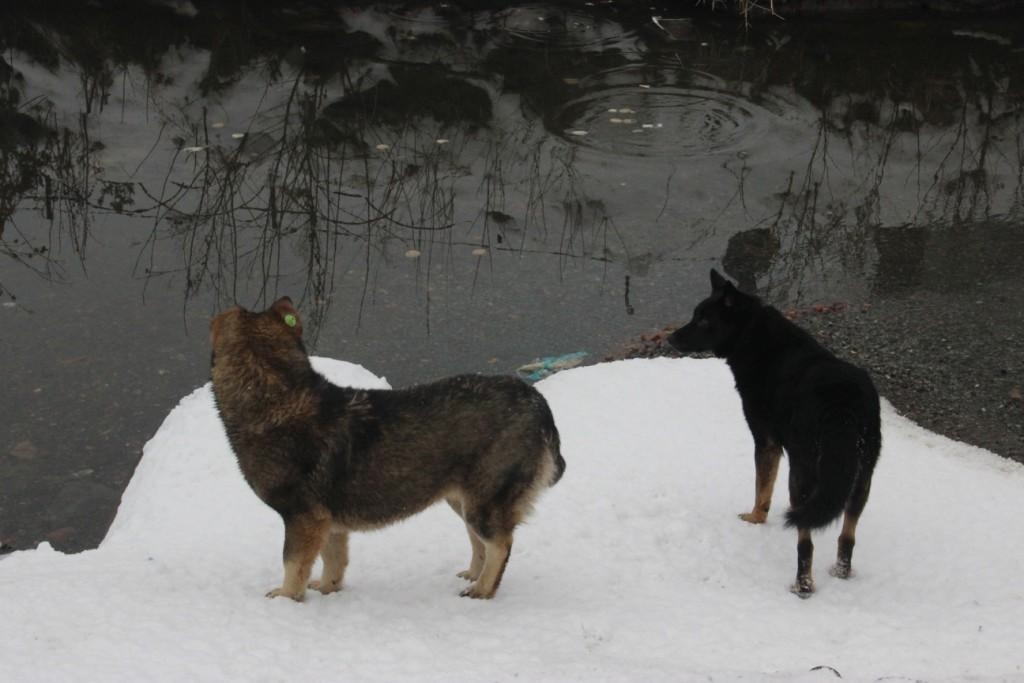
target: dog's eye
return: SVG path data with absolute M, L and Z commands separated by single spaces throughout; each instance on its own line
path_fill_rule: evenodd
M 700 318 L 697 322 L 698 328 L 702 329 L 706 329 L 710 327 L 710 321 L 706 318 Z

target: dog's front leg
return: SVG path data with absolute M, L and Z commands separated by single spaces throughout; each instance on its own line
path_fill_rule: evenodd
M 782 452 L 782 447 L 770 442 L 760 445 L 756 445 L 754 454 L 756 475 L 755 480 L 755 500 L 750 513 L 743 513 L 738 516 L 746 522 L 757 524 L 765 522 L 771 503 L 772 495 Z
M 267 597 L 287 597 L 300 602 L 303 598 L 313 564 L 323 545 L 330 528 L 329 515 L 306 512 L 293 515 L 285 519 L 285 538 L 283 554 L 284 566 L 284 579 L 281 586 L 268 592 Z

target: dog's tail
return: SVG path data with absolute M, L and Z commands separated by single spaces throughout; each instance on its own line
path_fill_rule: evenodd
M 807 529 L 813 529 L 825 527 L 838 518 L 845 508 L 857 479 L 861 475 L 863 466 L 872 460 L 870 452 L 873 448 L 876 458 L 878 449 L 871 438 L 865 436 L 865 431 L 848 424 L 836 429 L 829 430 L 828 438 L 821 439 L 818 449 L 817 469 L 815 486 L 806 500 L 786 513 L 786 526 Z
M 547 455 L 552 458 L 553 464 L 553 471 L 549 482 L 549 486 L 554 486 L 562 477 L 566 468 L 566 463 L 560 451 L 560 436 L 552 420 L 550 430 L 546 431 L 545 438 Z
M 827 457 L 819 460 L 818 477 L 815 488 L 802 504 L 786 512 L 786 526 L 807 529 L 823 528 L 833 522 L 842 513 L 851 492 L 856 471 L 856 462 L 851 472 L 846 466 L 851 462 L 844 458 L 839 463 Z
M 548 485 L 553 487 L 562 477 L 566 468 L 566 463 L 560 451 L 560 436 L 549 407 L 545 401 L 544 406 L 544 417 L 542 426 L 544 443 L 546 454 L 552 459 L 553 469 L 551 477 Z

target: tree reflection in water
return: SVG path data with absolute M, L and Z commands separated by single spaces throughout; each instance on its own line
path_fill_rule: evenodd
M 178 366 L 160 395 L 149 367 L 173 358 L 197 364 L 196 345 L 162 313 L 201 325 L 205 314 L 234 302 L 257 308 L 283 292 L 299 299 L 312 339 L 328 352 L 364 350 L 403 380 L 424 379 L 446 370 L 512 370 L 521 355 L 599 345 L 680 316 L 685 291 L 704 291 L 707 266 L 717 261 L 746 287 L 784 305 L 890 296 L 1015 268 L 1001 236 L 1020 229 L 1023 181 L 1019 36 L 1001 24 L 845 21 L 835 25 L 764 19 L 745 31 L 729 16 L 625 2 L 573 8 L 552 4 L 480 3 L 474 11 L 450 5 L 404 3 L 305 8 L 203 4 L 196 15 L 177 14 L 167 5 L 64 4 L 58 7 L 11 2 L 0 5 L 0 285 L 13 333 L 26 336 L 33 353 L 2 356 L 19 397 L 41 388 L 27 367 L 39 359 L 55 367 L 61 390 L 5 411 L 13 432 L 50 456 L 35 462 L 0 458 L 4 481 L 51 481 L 85 469 L 127 472 L 153 425 L 194 378 Z M 0 491 L 0 519 L 8 520 L 24 497 Z M 101 348 L 83 362 L 78 336 Z M 29 325 L 19 313 L 35 305 L 46 311 Z M 52 436 L 34 431 L 39 424 L 61 424 Z M 128 368 L 121 337 L 134 340 Z M 135 306 L 140 294 L 165 305 Z M 74 286 L 47 289 L 46 280 Z
M 481 11 L 413 11 L 396 5 L 297 15 L 251 8 L 228 24 L 214 12 L 164 21 L 154 42 L 130 39 L 102 13 L 46 16 L 12 10 L 3 41 L 13 61 L 1 64 L 3 133 L 0 253 L 48 278 L 61 278 L 64 246 L 84 265 L 91 224 L 104 212 L 131 213 L 152 226 L 137 256 L 139 277 L 182 274 L 186 301 L 200 291 L 212 291 L 220 302 L 267 300 L 283 278 L 299 277 L 314 331 L 326 315 L 342 264 L 361 259 L 361 300 L 401 254 L 420 252 L 425 285 L 456 248 L 479 248 L 611 263 L 659 263 L 724 253 L 737 232 L 766 230 L 771 254 L 750 282 L 775 298 L 799 299 L 804 286 L 868 272 L 880 259 L 875 231 L 922 225 L 957 229 L 997 215 L 1014 218 L 1021 206 L 1020 90 L 1011 75 L 1019 56 L 1003 45 L 938 36 L 916 42 L 910 65 L 899 40 L 875 47 L 866 65 L 853 29 L 842 43 L 807 27 L 770 24 L 745 36 L 697 18 L 684 20 L 687 30 L 662 33 L 641 13 L 603 7 L 571 12 L 538 6 Z M 103 160 L 130 144 L 100 123 L 113 98 L 124 108 L 134 92 L 159 130 L 137 168 L 119 178 Z M 77 113 L 35 91 L 18 66 L 22 61 L 77 75 Z M 658 210 L 613 190 L 616 163 L 633 182 L 659 189 Z M 48 231 L 19 229 L 18 212 L 42 214 Z M 611 117 L 616 100 L 651 104 Z M 715 149 L 724 124 L 734 128 L 729 148 Z M 717 206 L 699 195 L 711 191 L 721 198 Z M 672 127 L 674 134 L 656 137 L 656 126 Z M 574 123 L 589 123 L 594 130 L 566 130 Z M 620 161 L 603 150 L 626 149 Z M 621 149 L 631 138 L 645 147 Z

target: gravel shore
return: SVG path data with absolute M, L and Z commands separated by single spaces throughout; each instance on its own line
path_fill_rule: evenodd
M 1024 303 L 1008 283 L 992 281 L 956 291 L 923 291 L 904 296 L 882 298 L 867 304 L 835 304 L 783 311 L 838 355 L 869 370 L 881 394 L 904 415 L 931 430 L 957 440 L 980 446 L 1024 464 L 1024 401 L 1021 396 L 1024 377 Z M 606 359 L 679 355 L 664 342 L 677 323 L 644 335 L 611 352 Z

